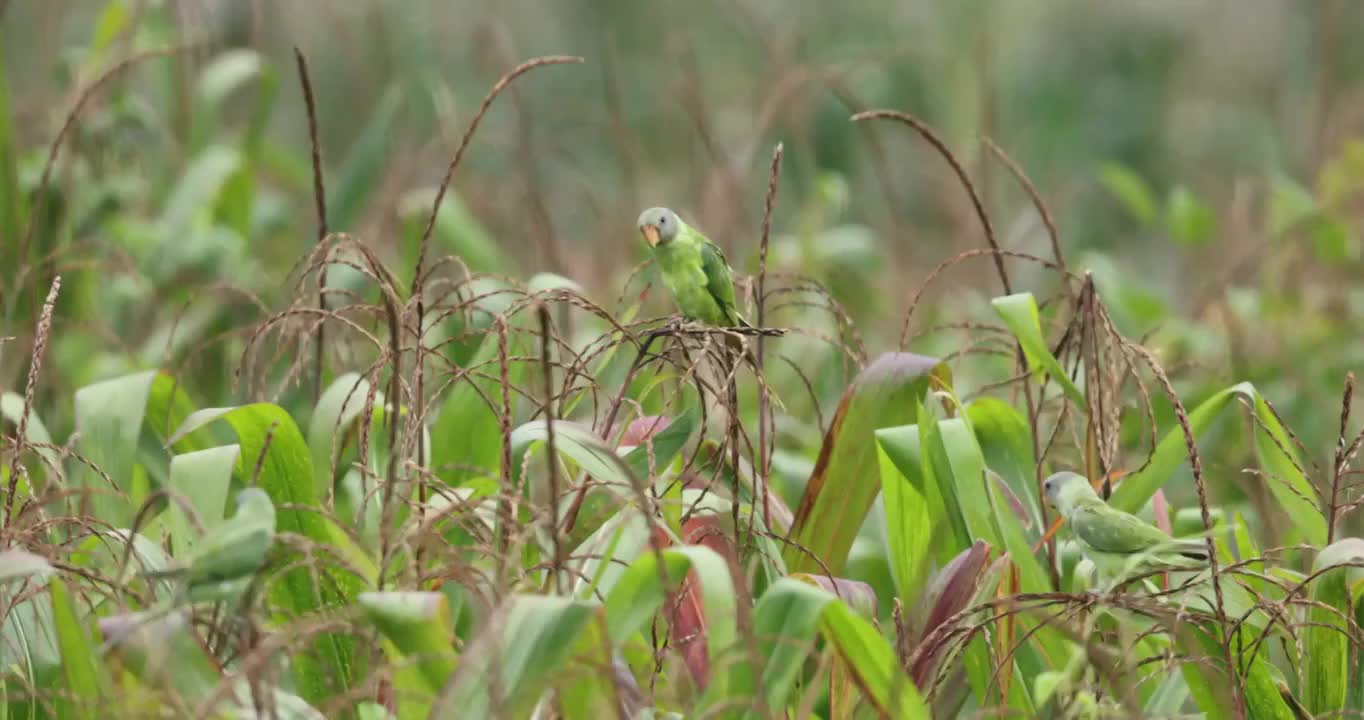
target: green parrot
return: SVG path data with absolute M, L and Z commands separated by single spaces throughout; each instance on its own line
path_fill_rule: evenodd
M 236 595 L 248 585 L 255 574 L 264 564 L 269 550 L 273 543 L 276 527 L 275 507 L 264 489 L 246 487 L 236 498 L 237 508 L 235 515 L 200 538 L 179 568 L 148 574 L 149 577 L 184 577 L 189 600 L 197 602 L 217 600 Z
M 1087 478 L 1072 472 L 1059 472 L 1043 480 L 1043 492 L 1048 501 L 1062 516 L 1084 554 L 1103 575 L 1115 577 L 1137 569 L 1146 570 L 1166 566 L 1188 565 L 1190 561 L 1208 562 L 1206 544 L 1200 539 L 1174 539 L 1159 529 L 1128 513 L 1112 508 L 1100 498 Z
M 638 226 L 657 260 L 665 284 L 671 293 L 680 312 L 688 319 L 716 327 L 750 327 L 738 313 L 731 270 L 720 249 L 702 234 L 688 225 L 671 209 L 655 207 L 643 211 L 638 218 Z

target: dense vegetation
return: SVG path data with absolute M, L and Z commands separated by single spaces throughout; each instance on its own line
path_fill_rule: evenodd
M 937 9 L 850 8 L 832 17 L 823 3 L 748 3 L 694 14 L 606 2 L 495 6 L 458 38 L 436 3 L 367 2 L 328 10 L 114 0 L 101 3 L 0 3 L 0 695 L 5 717 L 1059 717 L 1301 718 L 1364 715 L 1364 438 L 1351 370 L 1364 368 L 1362 45 L 1362 21 L 1329 1 L 1309 9 L 1267 4 L 1230 17 L 1198 2 L 1097 10 L 1084 3 L 964 2 Z M 1159 571 L 1115 586 L 1097 581 L 1038 490 L 1042 477 L 1067 468 L 1089 476 L 1110 502 L 1176 535 L 1212 538 L 1211 572 Z M 680 324 L 632 223 L 642 207 L 673 205 L 726 248 L 753 331 Z M 253 486 L 274 503 L 275 533 L 261 567 L 211 597 L 181 582 Z M 754 349 L 758 367 L 730 362 L 727 335 Z

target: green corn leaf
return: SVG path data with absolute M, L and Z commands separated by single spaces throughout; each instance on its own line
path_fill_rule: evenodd
M 75 599 L 64 580 L 54 577 L 47 582 L 54 615 L 54 623 L 64 671 L 65 687 L 71 696 L 61 704 L 66 711 L 58 714 L 68 717 L 86 717 L 99 706 L 100 698 L 105 695 L 111 686 L 98 653 L 98 640 L 92 637 L 84 620 L 77 611 Z
M 1293 443 L 1257 389 L 1251 383 L 1241 383 L 1217 393 L 1189 412 L 1190 426 L 1196 438 L 1203 434 L 1218 416 L 1237 399 L 1243 399 L 1251 405 L 1258 421 L 1254 433 L 1256 451 L 1268 485 L 1278 504 L 1293 521 L 1293 528 L 1312 544 L 1324 545 L 1327 534 L 1326 520 L 1317 505 L 1315 491 L 1304 474 Z M 1182 429 L 1174 426 L 1159 442 L 1149 462 L 1142 471 L 1128 476 L 1118 485 L 1109 501 L 1112 506 L 1127 512 L 1139 512 L 1158 488 L 1162 487 L 1187 460 L 1187 450 Z
M 1305 706 L 1315 716 L 1339 715 L 1345 708 L 1351 670 L 1351 642 L 1349 624 L 1351 612 L 1348 578 L 1351 563 L 1364 563 L 1364 539 L 1346 538 L 1327 546 L 1318 554 L 1313 567 L 1314 573 L 1320 573 L 1311 584 L 1310 596 L 1314 604 L 1308 611 L 1308 625 L 1302 629 L 1305 684 L 1303 698 Z M 1355 682 L 1360 680 L 1356 673 Z
M 398 718 L 424 718 L 429 716 L 431 701 L 444 687 L 455 667 L 456 655 L 451 644 L 454 636 L 454 626 L 449 604 L 445 595 L 437 592 L 369 592 L 358 595 L 359 605 L 368 620 L 376 626 L 386 639 L 385 649 L 395 669 L 395 687 L 401 697 Z
M 321 514 L 322 506 L 315 490 L 309 449 L 293 419 L 281 407 L 267 402 L 243 406 L 205 409 L 192 414 L 172 436 L 170 443 L 212 422 L 223 420 L 235 431 L 241 448 L 236 469 L 238 477 L 249 480 L 259 462 L 261 469 L 259 481 L 277 507 L 277 530 L 299 534 L 316 542 L 336 547 L 342 556 L 353 564 L 355 574 L 337 571 L 333 580 L 316 584 L 308 567 L 298 567 L 286 573 L 282 582 L 275 586 L 276 601 L 299 615 L 328 606 L 347 606 L 364 585 L 373 582 L 378 571 L 354 542 Z M 305 700 L 316 702 L 328 696 L 332 681 L 344 689 L 362 678 L 353 650 L 353 640 L 330 632 L 315 640 L 317 657 L 326 658 L 323 665 L 310 652 L 294 656 L 296 675 Z
M 233 472 L 237 466 L 241 448 L 237 445 L 228 445 L 174 456 L 170 465 L 168 489 L 189 504 L 203 529 L 195 529 L 188 512 L 178 500 L 168 503 L 168 528 L 171 532 L 173 553 L 178 557 L 185 557 L 201 534 L 220 524 L 224 519 Z
M 1039 310 L 1032 293 L 1020 293 L 993 299 L 990 303 L 1022 347 L 1030 369 L 1035 374 L 1045 373 L 1058 383 L 1069 399 L 1080 407 L 1086 407 L 1083 395 L 1064 370 L 1048 347 L 1041 327 Z
M 489 621 L 484 632 L 466 648 L 452 682 L 433 707 L 431 717 L 459 717 L 474 720 L 501 716 L 522 718 L 545 690 L 545 681 L 563 669 L 577 647 L 577 640 L 587 624 L 601 612 L 600 606 L 570 598 L 554 596 L 517 595 L 510 598 Z
M 907 353 L 884 353 L 860 372 L 845 392 L 822 443 L 819 457 L 791 526 L 795 542 L 783 550 L 788 572 L 841 574 L 849 551 L 881 487 L 876 467 L 875 430 L 916 421 L 916 408 L 931 387 L 950 386 L 950 375 L 945 365 L 935 359 Z

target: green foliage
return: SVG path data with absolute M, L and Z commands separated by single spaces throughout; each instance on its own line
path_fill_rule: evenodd
M 1364 367 L 1364 291 L 1360 290 L 1364 140 L 1351 137 L 1350 107 L 1364 79 L 1360 15 L 1247 8 L 1232 19 L 1199 8 L 971 2 L 905 12 L 784 3 L 779 16 L 601 3 L 486 9 L 487 17 L 364 1 L 326 14 L 326 35 L 293 37 L 320 16 L 301 4 L 226 3 L 200 14 L 167 2 L 0 3 L 0 660 L 0 718 L 141 717 L 413 718 L 1151 716 L 1290 718 L 1364 712 L 1359 398 L 1345 372 Z M 1093 584 L 1087 552 L 1042 502 L 1040 476 L 1101 466 L 1113 472 L 1111 503 L 1177 534 L 1212 538 L 1218 573 L 1174 567 L 1108 591 Z M 659 318 L 674 309 L 629 222 L 643 206 L 665 201 L 725 247 L 747 319 L 782 334 L 743 333 L 762 369 L 730 363 L 720 338 Z M 223 524 L 246 486 L 264 488 L 277 508 L 278 530 L 263 567 L 225 600 L 184 594 L 181 577 L 203 533 Z M 919 114 L 969 176 L 1004 259 L 987 252 L 955 177 L 917 136 L 848 123 L 849 112 L 888 104 Z M 481 105 L 477 98 L 527 48 L 582 48 L 589 68 L 524 69 Z M 1024 167 L 1062 232 L 1053 251 L 1028 197 L 976 139 L 990 134 Z M 1322 53 L 1262 51 L 1265 26 L 1292 44 L 1321 35 Z M 762 225 L 769 150 L 780 141 L 770 228 Z M 312 100 L 301 99 L 293 44 L 308 57 Z

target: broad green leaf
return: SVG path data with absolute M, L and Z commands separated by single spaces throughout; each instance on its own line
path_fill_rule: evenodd
M 1171 189 L 1167 198 L 1166 209 L 1166 224 L 1171 236 L 1179 243 L 1190 246 L 1204 245 L 1210 239 L 1215 231 L 1216 221 L 1213 211 L 1185 186 L 1179 185 Z
M 132 508 L 127 499 L 111 492 L 131 493 L 133 471 L 150 390 L 157 371 L 146 371 L 88 385 L 76 391 L 74 400 L 76 432 L 79 438 L 78 447 L 83 456 L 100 469 L 116 484 L 110 489 L 106 480 L 83 463 L 77 466 L 74 474 L 80 486 L 92 491 L 91 502 L 97 517 L 106 524 L 125 527 L 132 521 Z
M 1155 195 L 1147 182 L 1133 171 L 1121 165 L 1110 163 L 1100 168 L 1099 179 L 1104 186 L 1138 222 L 1144 225 L 1150 225 L 1155 222 L 1158 210 Z
M 0 552 L 0 584 L 36 577 L 41 578 L 55 572 L 55 568 L 44 558 L 19 548 L 8 549 Z
M 973 400 L 967 407 L 966 414 L 989 468 L 999 474 L 1028 510 L 1032 527 L 1039 527 L 1041 522 L 1030 430 L 1024 415 L 1004 401 L 989 396 Z
M 1249 383 L 1240 383 L 1214 395 L 1189 412 L 1189 422 L 1195 438 L 1203 434 L 1224 409 L 1234 405 L 1233 399 L 1243 399 L 1251 405 L 1258 421 L 1254 433 L 1256 451 L 1267 483 L 1275 499 L 1301 535 L 1314 545 L 1324 545 L 1327 534 L 1326 522 L 1317 505 L 1315 491 L 1304 474 L 1293 443 L 1256 388 Z M 1156 491 L 1187 462 L 1187 451 L 1182 429 L 1175 426 L 1162 438 L 1144 469 L 1127 477 L 1118 485 L 1109 501 L 1112 506 L 1127 512 L 1138 513 Z
M 209 214 L 224 185 L 241 164 L 241 155 L 233 148 L 221 145 L 209 145 L 192 161 L 184 176 L 174 185 L 174 190 L 166 202 L 159 223 L 158 231 L 160 235 L 163 250 L 174 252 L 192 231 L 192 224 L 196 217 Z
M 860 372 L 846 390 L 822 443 L 818 460 L 793 521 L 791 534 L 795 542 L 783 551 L 788 571 L 841 574 L 849 551 L 882 485 L 876 469 L 877 459 L 874 434 L 877 429 L 915 422 L 917 407 L 931 387 L 945 387 L 951 383 L 947 367 L 935 359 L 907 353 L 885 353 Z
M 500 413 L 500 392 L 497 388 L 496 369 L 498 338 L 490 332 L 485 337 L 468 366 L 484 373 L 491 373 L 493 377 L 478 377 L 471 373 L 457 380 L 447 391 L 432 429 L 432 464 L 439 474 L 457 485 L 477 475 L 479 470 L 495 478 L 499 467 L 502 440 L 498 417 Z M 513 450 L 513 462 L 520 462 Z
M 57 638 L 61 654 L 65 680 L 65 688 L 71 695 L 63 704 L 70 703 L 70 717 L 81 717 L 98 707 L 101 697 L 109 686 L 109 679 L 105 676 L 98 652 L 98 640 L 92 638 L 84 620 L 78 613 L 73 595 L 65 582 L 59 578 L 53 577 L 47 582 L 51 598 Z
M 1051 591 L 1049 576 L 1037 558 L 1014 510 L 995 479 L 985 470 L 984 459 L 971 428 L 963 417 L 938 421 L 936 434 L 939 444 L 930 445 L 930 457 L 935 461 L 934 476 L 942 486 L 943 496 L 956 498 L 970 538 L 987 540 L 992 547 L 1005 549 L 1019 574 L 1020 590 L 1026 593 L 1040 593 Z M 1048 627 L 1042 627 L 1033 635 L 1042 654 L 1054 669 L 1068 658 L 1067 642 Z M 1024 618 L 1019 620 L 1021 630 L 1030 631 L 1034 621 Z M 1020 662 L 1034 648 L 1031 644 L 1020 648 Z M 956 486 L 949 491 L 948 484 Z M 960 546 L 956 551 L 968 549 Z
M 1313 224 L 1310 234 L 1315 254 L 1319 261 L 1331 264 L 1347 263 L 1358 259 L 1360 254 L 1360 243 L 1358 237 L 1347 222 L 1331 218 L 1322 218 Z
M 566 564 L 566 569 L 573 570 L 573 593 L 583 599 L 592 599 L 599 593 L 609 595 L 631 564 L 645 549 L 650 537 L 649 525 L 635 505 L 627 504 L 602 523 L 576 547 Z
M 806 658 L 813 648 L 818 633 L 836 651 L 863 690 L 865 699 L 882 715 L 894 718 L 929 718 L 929 713 L 918 692 L 900 667 L 890 644 L 867 622 L 825 590 L 791 578 L 782 578 L 772 585 L 757 603 L 753 611 L 754 633 L 758 646 L 757 657 L 761 659 L 763 701 L 769 712 L 781 713 L 789 706 Z M 731 703 L 740 700 L 751 703 L 753 698 L 740 695 L 728 698 Z M 746 716 L 759 717 L 754 707 Z M 708 694 L 714 702 L 725 698 Z
M 172 550 L 177 557 L 185 557 L 202 532 L 206 532 L 223 521 L 233 472 L 237 465 L 241 448 L 237 445 L 227 445 L 174 456 L 170 465 L 168 489 L 179 497 L 168 503 L 168 528 L 172 535 Z M 202 529 L 197 530 L 179 499 L 187 501 L 198 519 Z
M 399 718 L 426 718 L 430 711 L 430 700 L 440 693 L 455 667 L 456 656 L 452 645 L 454 626 L 447 597 L 438 592 L 390 592 L 362 592 L 358 597 L 359 605 L 368 620 L 376 626 L 386 639 L 385 649 L 395 669 L 394 683 L 400 697 Z
M 183 385 L 166 371 L 157 373 L 151 384 L 145 410 L 145 424 L 163 444 L 195 409 L 192 401 Z M 187 433 L 170 446 L 176 453 L 186 453 L 211 447 L 217 444 L 209 431 Z
M 991 301 L 992 306 L 1021 346 L 1033 374 L 1045 373 L 1059 384 L 1069 399 L 1080 407 L 1086 407 L 1083 395 L 1066 373 L 1048 347 L 1041 327 L 1039 311 L 1034 296 L 1030 293 L 1019 293 L 996 298 Z
M 140 533 L 133 533 L 124 527 L 95 532 L 83 539 L 68 558 L 71 565 L 97 570 L 109 577 L 125 584 L 146 573 L 167 570 L 172 564 L 161 545 Z M 127 566 L 123 567 L 125 556 L 128 560 Z M 131 552 L 128 546 L 131 541 Z
M 879 467 L 882 484 L 883 509 L 885 514 L 887 552 L 893 581 L 900 601 L 908 606 L 918 594 L 919 588 L 932 560 L 929 550 L 932 525 L 928 502 L 921 490 L 923 483 L 914 483 L 899 470 L 892 458 L 888 445 L 913 444 L 906 452 L 914 459 L 906 461 L 917 474 L 919 467 L 918 427 L 905 427 L 880 429 L 876 431 Z
M 1190 656 L 1190 660 L 1180 663 L 1180 668 L 1198 708 L 1210 720 L 1229 720 L 1235 717 L 1234 711 L 1235 705 L 1229 694 L 1234 682 L 1243 683 L 1245 705 L 1249 718 L 1273 720 L 1298 720 L 1280 694 L 1271 674 L 1265 656 L 1268 650 L 1263 646 L 1254 656 L 1238 659 L 1240 679 L 1234 680 L 1227 675 L 1220 641 L 1208 633 L 1206 628 L 1196 626 L 1191 623 L 1181 623 L 1175 629 L 1177 648 Z
M 296 423 L 281 407 L 267 402 L 236 407 L 210 408 L 193 413 L 172 436 L 170 443 L 212 422 L 222 420 L 235 430 L 241 449 L 237 465 L 237 475 L 248 480 L 259 462 L 261 470 L 259 481 L 277 507 L 277 531 L 296 533 L 325 546 L 335 546 L 343 557 L 354 565 L 360 577 L 337 570 L 329 580 L 314 584 L 314 575 L 307 566 L 291 569 L 273 591 L 276 601 L 298 615 L 328 607 L 348 605 L 366 582 L 372 583 L 378 572 L 348 536 L 324 518 L 314 485 L 310 454 Z M 294 655 L 295 674 L 304 698 L 316 702 L 328 696 L 331 680 L 344 689 L 360 679 L 351 639 L 337 634 L 323 634 L 313 643 L 318 657 L 326 659 L 321 665 L 311 652 Z
M 1351 613 L 1350 594 L 1347 584 L 1348 563 L 1364 563 L 1364 540 L 1346 537 L 1322 549 L 1315 560 L 1313 571 L 1320 574 L 1312 582 L 1310 595 L 1314 605 L 1309 609 L 1307 626 L 1302 629 L 1304 676 L 1305 686 L 1302 698 L 1307 708 L 1314 716 L 1336 716 L 1345 710 L 1351 667 L 1351 644 L 1349 621 Z M 1360 682 L 1357 673 L 1354 682 Z
M 200 73 L 198 89 L 199 100 L 215 111 L 230 93 L 249 82 L 260 74 L 264 63 L 264 58 L 254 50 L 239 48 L 225 51 L 215 56 L 212 60 Z
M 568 278 L 552 273 L 542 272 L 533 276 L 527 281 L 526 288 L 527 292 L 534 294 L 547 292 L 555 290 L 566 290 L 579 294 L 583 294 L 583 289 L 579 284 Z
M 23 396 L 13 392 L 0 393 L 0 417 L 4 422 L 0 424 L 13 428 L 6 433 L 12 437 L 16 432 L 25 407 Z M 52 448 L 32 448 L 42 461 L 30 466 L 30 475 L 45 478 L 54 470 L 61 471 L 61 456 Z M 31 443 L 51 444 L 51 438 L 37 411 L 29 414 L 26 427 L 25 440 Z M 39 491 L 43 488 L 39 486 L 35 491 Z
M 649 478 L 668 467 L 681 451 L 698 425 L 699 417 L 695 410 L 690 408 L 669 421 L 667 427 L 649 436 L 646 442 L 633 446 L 623 459 L 639 479 Z
M 57 638 L 51 598 L 48 592 L 33 592 L 43 588 L 55 570 L 45 559 L 23 550 L 16 548 L 0 552 L 0 607 L 8 607 L 0 627 L 0 665 L 34 684 L 59 669 L 61 658 Z M 27 579 L 27 583 L 15 583 Z
M 482 635 L 467 647 L 447 693 L 438 699 L 432 711 L 432 717 L 459 717 L 474 720 L 495 717 L 494 708 L 507 717 L 521 717 L 545 689 L 545 680 L 563 669 L 576 647 L 576 641 L 583 629 L 601 611 L 597 605 L 559 596 L 517 595 L 511 597 L 488 623 Z
M 706 638 L 711 669 L 725 667 L 724 655 L 733 649 L 737 636 L 735 591 L 728 564 L 721 555 L 704 546 L 680 546 L 641 554 L 619 578 L 611 589 L 605 602 L 607 634 L 613 646 L 618 646 L 645 627 L 663 604 L 668 593 L 676 590 L 689 573 L 694 572 L 700 587 L 704 613 Z M 713 675 L 708 686 L 708 692 L 724 694 L 726 677 Z
M 369 382 L 356 373 L 345 373 L 334 380 L 321 395 L 310 419 L 307 433 L 314 479 L 314 490 L 318 498 L 327 496 L 332 486 L 333 466 L 344 443 L 341 439 L 350 429 L 351 425 L 363 412 L 370 386 Z M 383 396 L 379 393 L 375 401 L 377 409 L 383 407 Z
M 599 480 L 629 485 L 629 479 L 622 467 L 622 460 L 589 428 L 581 423 L 561 420 L 553 424 L 556 447 L 559 453 L 573 461 L 581 469 Z M 513 481 L 519 483 L 524 472 L 523 461 L 532 445 L 546 442 L 549 431 L 544 420 L 537 420 L 521 425 L 512 431 L 511 440 L 513 471 Z

